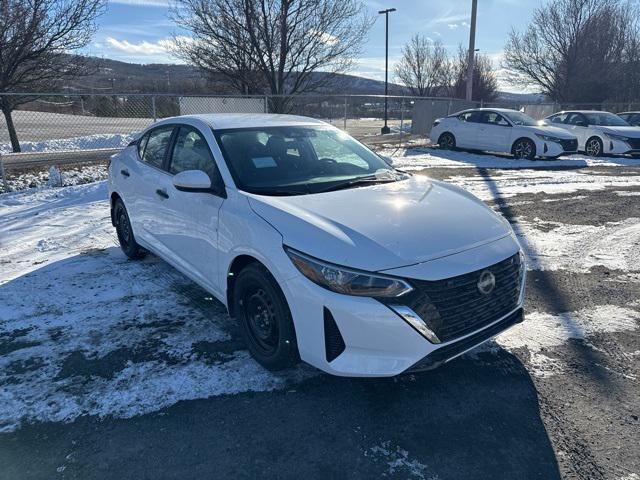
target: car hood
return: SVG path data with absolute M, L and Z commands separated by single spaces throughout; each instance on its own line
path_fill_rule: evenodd
M 317 258 L 340 265 L 371 271 L 376 271 L 414 264 L 453 254 L 491 242 L 510 234 L 511 229 L 508 223 L 478 199 L 463 189 L 421 176 L 413 176 L 408 179 L 391 183 L 316 194 L 282 197 L 247 194 L 251 208 L 280 232 L 286 245 Z
M 604 126 L 600 127 L 603 132 L 612 134 L 626 136 L 632 138 L 640 138 L 640 127 L 628 126 Z
M 541 125 L 537 126 L 530 126 L 524 127 L 529 131 L 533 133 L 552 136 L 565 140 L 573 140 L 577 138 L 576 136 L 569 132 L 561 128 L 555 126 L 547 125 Z

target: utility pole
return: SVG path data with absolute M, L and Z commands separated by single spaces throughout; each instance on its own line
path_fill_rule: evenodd
M 472 0 L 472 8 L 470 28 L 470 32 L 468 54 L 467 82 L 466 89 L 466 101 L 472 101 L 473 80 L 475 53 L 476 20 L 477 12 L 477 0 Z
M 389 8 L 391 9 L 382 10 L 377 13 L 385 15 L 385 80 L 385 90 L 384 125 L 381 129 L 381 134 L 390 134 L 390 129 L 387 124 L 388 116 L 388 23 L 389 13 L 397 10 L 394 8 Z

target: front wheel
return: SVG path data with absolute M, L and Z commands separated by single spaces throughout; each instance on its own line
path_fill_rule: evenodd
M 121 199 L 117 199 L 114 208 L 114 217 L 117 236 L 122 250 L 129 259 L 138 259 L 144 257 L 146 252 L 136 242 L 130 222 L 127 211 Z
M 448 150 L 454 150 L 456 146 L 456 141 L 454 135 L 448 132 L 444 132 L 446 133 L 441 134 L 438 140 L 438 144 L 441 149 Z
M 272 371 L 281 370 L 295 365 L 299 359 L 296 337 L 291 313 L 283 293 L 275 279 L 264 266 L 258 263 L 252 263 L 243 269 L 239 274 L 234 287 L 234 299 L 235 311 L 241 324 L 243 337 L 252 356 L 263 366 Z
M 586 143 L 585 147 L 585 151 L 589 156 L 598 157 L 602 155 L 603 151 L 603 145 L 601 140 L 597 137 L 591 137 Z
M 513 146 L 512 152 L 514 157 L 517 159 L 524 159 L 533 160 L 536 155 L 536 149 L 535 145 L 533 141 L 527 138 L 523 138 L 518 140 L 517 140 Z

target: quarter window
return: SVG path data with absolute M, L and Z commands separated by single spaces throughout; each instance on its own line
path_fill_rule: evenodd
M 142 160 L 150 165 L 158 168 L 162 168 L 173 130 L 173 127 L 161 127 L 150 132 L 143 151 Z

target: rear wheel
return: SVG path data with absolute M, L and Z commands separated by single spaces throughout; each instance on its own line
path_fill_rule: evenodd
M 585 151 L 589 156 L 598 157 L 602 155 L 603 151 L 603 145 L 601 140 L 597 137 L 592 137 L 587 140 L 585 147 Z
M 240 272 L 234 286 L 234 302 L 236 315 L 240 322 L 244 339 L 251 354 L 261 365 L 270 370 L 281 370 L 295 365 L 299 359 L 296 337 L 291 313 L 283 293 L 276 281 L 264 266 L 256 262 L 249 265 Z
M 456 145 L 456 141 L 454 135 L 448 132 L 444 132 L 446 133 L 441 134 L 438 140 L 438 144 L 442 149 L 447 150 L 451 150 L 455 149 Z
M 132 230 L 127 211 L 121 199 L 117 199 L 114 208 L 114 218 L 118 239 L 122 250 L 128 258 L 133 259 L 143 258 L 146 253 L 145 250 L 137 244 Z
M 513 146 L 512 150 L 513 156 L 517 159 L 524 159 L 533 160 L 536 155 L 536 147 L 533 141 L 527 138 L 521 138 L 516 141 Z

